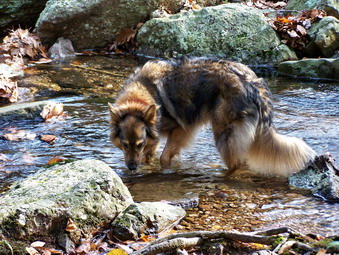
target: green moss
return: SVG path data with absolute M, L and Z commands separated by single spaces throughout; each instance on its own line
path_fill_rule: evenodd
M 279 237 L 272 237 L 274 241 L 272 244 L 272 247 L 276 247 L 280 244 L 286 240 L 286 238 L 282 236 L 277 236 Z
M 313 246 L 313 247 L 317 247 L 321 248 L 326 247 L 329 243 L 333 242 L 333 239 L 329 238 L 325 238 L 327 239 L 324 239 L 314 243 Z

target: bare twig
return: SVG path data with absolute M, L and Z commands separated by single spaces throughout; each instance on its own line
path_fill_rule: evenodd
M 86 67 L 74 64 L 70 64 L 70 66 L 77 68 L 78 68 L 91 71 L 105 74 L 116 77 L 120 77 L 125 78 L 128 76 L 126 75 L 120 74 L 116 74 L 109 71 L 102 70 L 89 67 Z

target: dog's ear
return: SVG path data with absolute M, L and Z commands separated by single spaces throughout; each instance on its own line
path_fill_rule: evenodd
M 144 117 L 145 121 L 150 123 L 154 124 L 156 120 L 156 113 L 157 107 L 154 103 L 153 105 L 150 105 L 144 112 Z
M 119 119 L 121 119 L 120 111 L 116 106 L 115 108 L 112 104 L 108 103 L 111 119 L 111 123 L 115 123 L 118 122 Z

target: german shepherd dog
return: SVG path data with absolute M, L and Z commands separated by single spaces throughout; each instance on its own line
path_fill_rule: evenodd
M 272 124 L 273 117 L 271 95 L 270 91 L 263 79 L 257 77 L 251 69 L 244 65 L 239 63 L 223 60 L 203 58 L 184 58 L 180 60 L 156 61 L 150 61 L 136 71 L 125 83 L 118 95 L 114 105 L 109 104 L 111 123 L 111 131 L 110 138 L 113 144 L 123 151 L 126 165 L 131 171 L 137 169 L 143 158 L 148 163 L 156 152 L 160 135 L 168 138 L 160 159 L 161 166 L 165 168 L 170 167 L 172 158 L 190 143 L 195 132 L 202 124 L 211 123 L 216 146 L 225 164 L 231 172 L 239 168 L 244 167 L 265 174 L 276 174 L 284 176 L 302 169 L 315 157 L 315 152 L 300 139 L 278 134 Z

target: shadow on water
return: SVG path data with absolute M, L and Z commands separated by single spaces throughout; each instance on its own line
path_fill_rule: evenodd
M 286 223 L 305 226 L 306 230 L 316 230 L 326 234 L 335 233 L 339 227 L 339 205 L 331 205 L 309 196 L 289 189 L 285 179 L 259 177 L 251 174 L 235 176 L 229 179 L 225 177 L 226 172 L 214 146 L 213 137 L 210 127 L 204 127 L 197 136 L 194 144 L 182 154 L 180 159 L 176 159 L 173 169 L 161 170 L 158 161 L 149 166 L 143 166 L 141 170 L 135 173 L 128 172 L 125 167 L 122 153 L 111 145 L 108 139 L 109 127 L 108 122 L 109 118 L 107 104 L 114 101 L 112 96 L 93 97 L 75 96 L 54 97 L 52 100 L 63 103 L 68 116 L 65 120 L 52 123 L 43 123 L 40 118 L 28 119 L 18 119 L 8 122 L 0 121 L 0 135 L 5 134 L 11 128 L 29 131 L 38 135 L 47 134 L 57 135 L 56 143 L 52 145 L 43 142 L 38 139 L 30 140 L 23 140 L 19 142 L 0 140 L 0 190 L 5 188 L 9 183 L 33 173 L 40 167 L 44 166 L 50 159 L 57 156 L 69 159 L 97 159 L 102 160 L 108 164 L 130 185 L 130 189 L 136 201 L 179 200 L 183 198 L 188 198 L 201 191 L 228 186 L 236 190 L 244 189 L 249 190 L 260 188 L 275 190 L 270 204 L 263 205 L 264 211 L 261 216 L 280 224 Z M 330 151 L 335 158 L 339 158 L 338 146 L 339 142 L 339 85 L 332 83 L 310 82 L 302 82 L 285 78 L 271 76 L 266 79 L 274 95 L 275 107 L 275 125 L 280 133 L 302 138 L 319 153 Z M 118 64 L 114 63 L 113 67 L 118 68 Z M 124 65 L 124 61 L 120 61 L 120 65 Z M 60 66 L 52 71 L 60 70 Z M 132 71 L 128 69 L 126 76 Z

